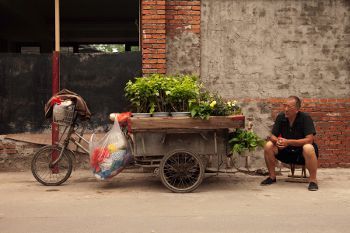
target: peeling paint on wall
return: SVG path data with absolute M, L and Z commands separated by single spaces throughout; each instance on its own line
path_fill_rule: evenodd
M 201 54 L 201 79 L 214 89 L 221 90 L 226 97 L 284 97 L 294 94 L 304 97 L 313 97 L 328 98 L 336 97 L 340 98 L 349 96 L 350 90 L 350 34 L 348 29 L 350 24 L 350 12 L 349 1 L 343 0 L 319 1 L 304 1 L 300 0 L 288 1 L 269 1 L 255 0 L 251 1 L 219 0 L 202 0 Z
M 187 74 L 195 74 L 199 75 L 200 71 L 200 39 L 199 35 L 191 32 L 183 31 L 185 32 L 180 33 L 173 37 L 167 37 L 167 73 L 170 74 L 186 73 Z

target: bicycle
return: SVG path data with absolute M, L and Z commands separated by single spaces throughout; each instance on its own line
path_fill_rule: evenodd
M 73 158 L 75 158 L 75 153 L 67 147 L 72 142 L 80 149 L 89 154 L 89 149 L 81 144 L 83 140 L 88 146 L 89 143 L 83 136 L 86 127 L 84 126 L 79 133 L 76 131 L 80 128 L 77 122 L 78 117 L 76 109 L 76 103 L 72 102 L 70 105 L 60 108 L 60 111 L 55 111 L 55 105 L 53 109 L 53 122 L 64 127 L 63 132 L 60 137 L 57 144 L 45 146 L 38 150 L 34 155 L 31 164 L 31 171 L 36 180 L 42 184 L 48 186 L 56 186 L 65 182 L 71 175 L 73 167 Z M 60 143 L 65 135 L 66 135 L 62 143 Z

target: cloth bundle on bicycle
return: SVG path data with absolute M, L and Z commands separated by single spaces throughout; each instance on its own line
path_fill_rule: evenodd
M 115 121 L 112 128 L 101 140 L 95 141 L 93 135 L 90 140 L 90 161 L 93 172 L 96 178 L 100 180 L 104 180 L 112 177 L 120 173 L 125 167 L 131 159 L 131 154 L 127 148 L 127 143 L 124 135 L 119 126 L 118 121 Z
M 64 90 L 59 91 L 56 95 L 51 97 L 49 101 L 45 104 L 45 117 L 49 119 L 52 115 L 53 107 L 55 103 L 59 103 L 57 101 L 71 100 L 75 102 L 76 106 L 75 110 L 77 111 L 79 117 L 83 120 L 87 120 L 91 118 L 91 113 L 85 101 L 82 97 L 75 93 L 66 89 L 62 89 Z

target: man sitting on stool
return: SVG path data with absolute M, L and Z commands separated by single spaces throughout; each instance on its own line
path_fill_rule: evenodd
M 308 190 L 313 191 L 319 190 L 318 188 L 316 176 L 318 164 L 317 157 L 318 159 L 318 150 L 317 146 L 314 142 L 314 136 L 316 132 L 312 118 L 306 113 L 299 111 L 301 107 L 301 100 L 295 96 L 288 97 L 283 105 L 284 109 L 284 112 L 279 113 L 275 121 L 270 139 L 266 144 L 264 148 L 264 154 L 265 160 L 269 173 L 269 177 L 262 181 L 260 185 L 270 185 L 276 182 L 275 163 L 275 159 L 287 164 L 304 164 L 310 173 Z

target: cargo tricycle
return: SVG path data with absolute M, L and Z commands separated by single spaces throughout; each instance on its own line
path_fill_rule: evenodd
M 147 118 L 129 117 L 121 125 L 129 146 L 133 159 L 130 165 L 144 168 L 148 171 L 151 171 L 160 176 L 161 181 L 165 187 L 174 192 L 182 193 L 194 191 L 201 183 L 206 171 L 217 172 L 224 163 L 229 152 L 228 143 L 230 130 L 244 127 L 245 119 L 244 115 L 235 115 L 231 116 L 211 116 L 207 120 L 188 117 L 151 117 Z M 81 129 L 77 120 L 79 115 L 77 109 L 76 101 L 72 101 L 72 104 L 63 109 L 63 112 L 53 111 L 53 119 L 61 128 L 63 132 L 60 141 L 54 145 L 45 146 L 37 151 L 34 156 L 31 164 L 31 168 L 33 175 L 37 181 L 45 185 L 59 185 L 65 182 L 70 176 L 72 171 L 75 152 L 67 146 L 72 143 L 85 152 L 89 154 L 88 142 L 83 136 L 85 128 Z M 59 117 L 54 115 L 59 113 Z

